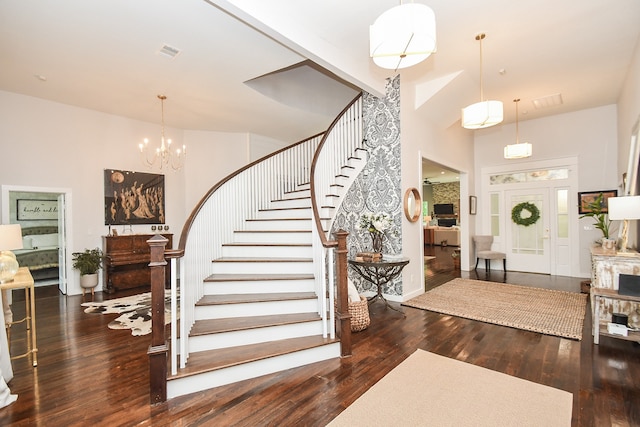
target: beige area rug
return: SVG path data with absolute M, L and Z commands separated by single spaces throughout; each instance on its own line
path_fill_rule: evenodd
M 457 278 L 404 303 L 403 305 L 500 325 L 572 339 L 581 340 L 587 299 L 587 294 L 576 293 L 469 279 Z
M 551 427 L 571 425 L 573 397 L 571 393 L 535 383 L 421 350 L 418 350 L 367 391 L 328 425 L 333 427 L 346 426 L 506 426 L 540 426 Z
M 118 314 L 121 315 L 108 324 L 109 329 L 130 329 L 133 336 L 139 336 L 146 335 L 151 333 L 151 293 L 147 292 L 139 294 L 121 298 L 112 299 L 101 302 L 89 302 L 80 304 L 85 308 L 85 313 Z M 170 290 L 165 290 L 165 324 L 169 324 L 171 320 L 170 302 Z

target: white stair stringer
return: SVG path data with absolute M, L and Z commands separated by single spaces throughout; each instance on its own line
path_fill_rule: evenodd
M 169 381 L 167 385 L 167 395 L 169 399 L 253 378 L 321 361 L 340 357 L 340 342 L 333 342 L 324 345 L 297 352 L 273 356 L 238 365 L 231 366 L 226 368 L 204 372 L 198 375 L 178 377 Z
M 272 201 L 267 209 L 262 209 L 244 221 L 244 229 L 233 232 L 233 241 L 222 246 L 221 257 L 212 261 L 212 275 L 204 280 L 204 296 L 196 305 L 194 313 L 195 323 L 188 338 L 189 358 L 186 366 L 192 371 L 196 363 L 203 363 L 196 373 L 180 373 L 169 379 L 167 386 L 168 397 L 171 398 L 340 356 L 340 343 L 336 340 L 322 337 L 325 328 L 319 313 L 319 301 L 314 274 L 312 243 L 313 222 L 309 187 L 306 183 L 294 191 L 287 192 L 278 200 Z M 346 192 L 366 163 L 366 159 L 354 157 L 343 167 L 323 199 L 321 216 L 324 229 L 330 229 L 330 223 Z M 293 346 L 285 351 L 280 348 L 287 345 Z M 239 356 L 246 353 L 246 361 Z
M 323 338 L 323 322 L 318 312 L 320 305 L 314 274 L 312 243 L 312 213 L 308 187 L 285 194 L 280 200 L 272 201 L 269 208 L 256 212 L 253 218 L 245 220 L 245 229 L 233 232 L 233 241 L 222 246 L 222 256 L 212 261 L 211 276 L 203 282 L 204 297 L 194 307 L 195 323 L 188 338 L 189 357 L 187 361 L 187 370 L 169 378 L 167 386 L 169 398 L 341 356 L 339 340 Z M 195 370 L 194 365 L 204 359 L 225 360 L 229 353 L 270 346 L 274 343 L 295 342 L 308 339 L 321 341 L 321 344 L 300 344 L 300 348 L 291 349 L 284 354 L 271 354 L 262 358 L 248 355 L 246 361 L 230 362 L 214 369 L 205 368 Z M 272 323 L 249 327 L 235 327 L 259 318 L 274 319 Z M 294 316 L 306 319 L 286 322 L 280 320 Z

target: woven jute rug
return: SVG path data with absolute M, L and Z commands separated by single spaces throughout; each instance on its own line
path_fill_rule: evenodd
M 585 315 L 587 295 L 583 294 L 469 279 L 457 278 L 404 303 L 403 305 L 450 315 L 566 338 L 581 340 Z
M 469 426 L 480 427 L 489 426 L 540 427 L 571 427 L 573 397 L 571 393 L 421 350 L 417 350 L 367 391 L 327 425 L 331 427 L 348 426 Z

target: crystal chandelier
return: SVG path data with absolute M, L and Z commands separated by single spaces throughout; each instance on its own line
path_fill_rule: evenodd
M 150 150 L 148 146 L 149 142 L 148 138 L 144 139 L 143 143 L 139 144 L 140 155 L 143 163 L 150 168 L 159 163 L 159 169 L 162 170 L 169 167 L 176 171 L 183 167 L 186 156 L 186 146 L 184 145 L 174 151 L 171 150 L 172 139 L 165 139 L 164 118 L 164 102 L 167 97 L 163 95 L 157 95 L 158 99 L 160 99 L 161 103 L 162 120 L 161 125 L 161 142 L 160 146 L 150 153 Z

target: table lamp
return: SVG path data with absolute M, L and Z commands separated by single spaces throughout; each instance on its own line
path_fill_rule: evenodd
M 628 232 L 628 220 L 640 220 L 640 196 L 623 196 L 621 197 L 610 197 L 607 199 L 608 207 L 608 215 L 610 220 L 622 220 L 623 224 L 620 249 L 621 252 L 627 252 Z
M 10 250 L 23 249 L 23 244 L 21 228 L 20 224 L 8 224 L 6 225 L 0 225 L 0 283 L 4 283 L 11 282 L 18 271 L 19 265 L 14 254 Z

